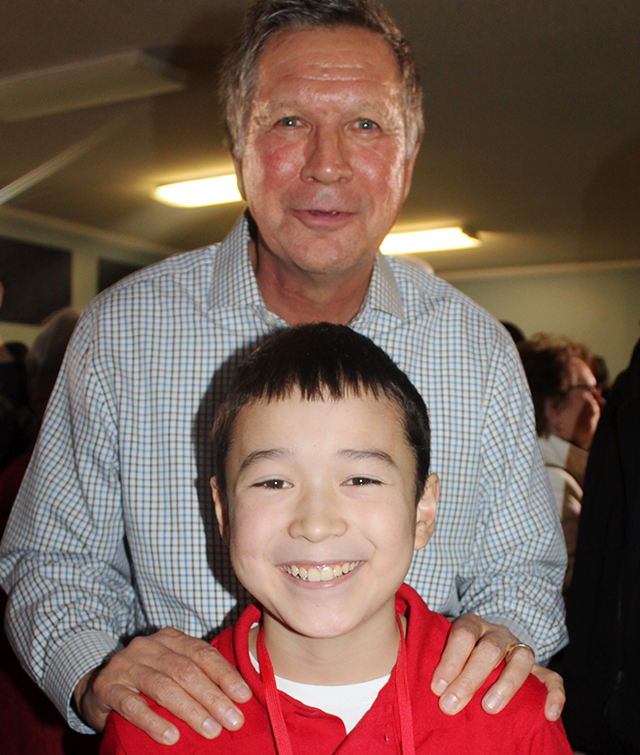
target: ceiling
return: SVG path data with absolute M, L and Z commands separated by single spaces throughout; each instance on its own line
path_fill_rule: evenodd
M 425 91 L 426 135 L 400 226 L 462 224 L 477 228 L 484 243 L 479 250 L 434 253 L 427 256 L 437 272 L 541 264 L 640 259 L 640 2 L 631 0 L 388 0 L 387 6 L 411 41 L 419 63 Z M 221 240 L 242 209 L 241 204 L 187 210 L 162 206 L 148 195 L 157 184 L 219 173 L 232 165 L 223 144 L 220 110 L 216 98 L 216 73 L 222 50 L 237 28 L 248 0 L 23 0 L 3 7 L 0 53 L 0 78 L 138 49 L 187 72 L 189 81 L 184 89 L 151 97 L 0 124 L 0 187 L 19 186 L 4 206 L 128 236 L 177 251 Z M 14 182 L 62 153 L 51 174 L 23 188 Z

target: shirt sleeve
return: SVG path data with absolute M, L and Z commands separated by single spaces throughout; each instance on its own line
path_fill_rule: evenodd
M 566 568 L 566 552 L 558 515 L 537 440 L 532 403 L 520 359 L 514 346 L 499 334 L 488 371 L 482 411 L 481 446 L 482 471 L 473 543 L 469 556 L 458 577 L 458 591 L 463 611 L 476 613 L 489 621 L 507 626 L 519 639 L 533 647 L 538 662 L 543 663 L 567 642 L 561 586 Z
M 2 543 L 0 566 L 1 583 L 9 595 L 6 622 L 8 636 L 23 665 L 77 731 L 89 731 L 70 707 L 71 694 L 80 678 L 122 647 L 122 639 L 144 623 L 132 583 L 123 522 L 115 412 L 118 408 L 113 398 L 108 355 L 101 351 L 99 325 L 95 318 L 95 308 L 90 307 L 82 317 L 71 343 L 43 423 L 41 433 Z

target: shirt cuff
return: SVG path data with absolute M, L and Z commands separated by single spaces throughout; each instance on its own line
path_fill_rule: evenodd
M 59 646 L 51 662 L 46 669 L 43 680 L 43 686 L 45 691 L 72 728 L 78 732 L 90 734 L 95 732 L 80 719 L 72 705 L 75 688 L 84 675 L 98 667 L 124 647 L 116 638 L 99 630 L 73 634 Z

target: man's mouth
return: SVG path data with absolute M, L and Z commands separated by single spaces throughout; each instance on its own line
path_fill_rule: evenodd
M 308 211 L 312 214 L 320 216 L 335 216 L 341 213 L 340 212 L 340 211 L 335 210 L 331 211 L 313 210 Z
M 290 564 L 282 567 L 291 576 L 304 581 L 313 582 L 327 582 L 338 578 L 354 570 L 361 562 L 359 561 L 354 561 L 350 562 L 341 562 L 319 566 L 309 566 Z

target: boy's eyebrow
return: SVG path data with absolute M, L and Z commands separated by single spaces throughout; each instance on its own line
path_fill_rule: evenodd
M 370 460 L 368 459 L 378 460 L 392 467 L 397 468 L 397 465 L 393 458 L 387 453 L 383 451 L 370 449 L 343 449 L 338 452 L 339 457 L 340 456 L 355 460 Z
M 242 462 L 238 471 L 240 473 L 258 461 L 264 459 L 279 459 L 285 456 L 291 455 L 291 451 L 284 448 L 273 448 L 269 449 L 266 449 L 254 451 L 248 454 Z

